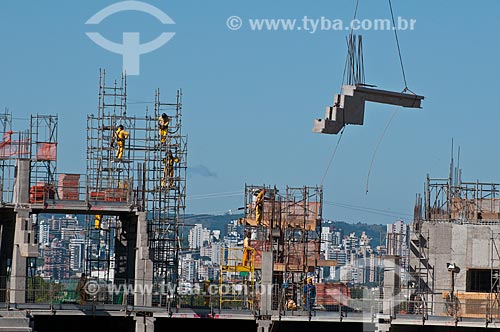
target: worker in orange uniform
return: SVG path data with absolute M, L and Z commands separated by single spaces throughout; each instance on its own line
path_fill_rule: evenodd
M 264 190 L 263 188 L 258 194 L 255 201 L 255 209 L 256 221 L 257 225 L 260 225 L 262 221 L 263 215 L 263 208 L 264 196 L 266 192 L 265 188 Z
M 125 144 L 125 140 L 129 138 L 129 134 L 126 130 L 125 132 L 123 125 L 119 125 L 115 132 L 114 139 L 116 142 L 118 146 L 118 148 L 116 152 L 116 158 L 118 159 L 122 159 L 124 151 Z
M 163 159 L 163 163 L 165 164 L 164 169 L 164 175 L 161 181 L 161 186 L 165 188 L 167 181 L 167 177 L 168 179 L 169 187 L 173 187 L 174 185 L 174 163 L 179 163 L 179 158 L 173 155 L 172 151 L 169 151 L 167 157 Z
M 242 265 L 245 266 L 249 266 L 249 262 L 251 261 L 251 258 L 254 250 L 255 249 L 250 246 L 250 236 L 251 236 L 250 232 L 247 232 L 243 241 L 243 252 Z
M 168 128 L 170 120 L 167 114 L 165 113 L 163 113 L 158 119 L 159 132 L 161 143 L 165 143 L 168 133 Z

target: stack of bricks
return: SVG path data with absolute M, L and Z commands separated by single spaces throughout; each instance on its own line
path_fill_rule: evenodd
M 79 200 L 79 184 L 80 174 L 60 174 L 58 181 L 58 193 L 59 199 L 64 200 Z

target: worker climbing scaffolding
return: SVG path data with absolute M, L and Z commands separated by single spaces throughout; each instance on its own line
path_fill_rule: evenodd
M 113 140 L 112 145 L 115 141 L 117 145 L 116 158 L 121 160 L 123 157 L 124 152 L 125 148 L 125 140 L 129 138 L 129 134 L 128 132 L 124 130 L 124 126 L 123 125 L 119 125 L 116 130 L 113 137 Z
M 158 119 L 158 124 L 159 130 L 160 140 L 162 144 L 165 143 L 168 135 L 168 128 L 170 121 L 170 119 L 166 113 L 163 113 Z
M 180 161 L 178 157 L 173 155 L 172 151 L 168 151 L 167 157 L 163 158 L 162 162 L 164 163 L 164 173 L 161 181 L 161 185 L 162 187 L 166 187 L 168 180 L 168 184 L 170 188 L 174 187 L 174 164 L 179 162 Z
M 255 250 L 254 248 L 250 246 L 250 241 L 251 233 L 247 232 L 244 239 L 243 244 L 243 252 L 242 265 L 245 266 L 249 266 L 249 264 L 252 260 L 253 257 L 252 257 Z
M 259 225 L 262 223 L 263 215 L 263 208 L 264 196 L 266 192 L 265 188 L 263 188 L 258 194 L 255 201 L 255 210 L 256 220 L 256 224 Z

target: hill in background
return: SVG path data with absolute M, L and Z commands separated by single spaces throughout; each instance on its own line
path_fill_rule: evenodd
M 373 248 L 381 244 L 385 244 L 386 225 L 381 224 L 353 223 L 342 222 L 333 222 L 323 225 L 326 227 L 334 226 L 334 231 L 341 231 L 343 235 L 348 235 L 354 231 L 358 237 L 364 231 L 372 240 L 371 244 Z M 191 226 L 195 224 L 201 224 L 205 228 L 212 230 L 220 230 L 222 235 L 226 235 L 227 229 L 227 224 L 234 220 L 244 217 L 243 214 L 228 214 L 224 215 L 186 215 L 185 219 L 185 223 L 187 226 Z

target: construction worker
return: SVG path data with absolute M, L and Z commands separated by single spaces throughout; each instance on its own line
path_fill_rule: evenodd
M 179 158 L 173 155 L 172 151 L 170 150 L 166 158 L 163 158 L 164 168 L 164 175 L 161 181 L 161 186 L 164 187 L 166 186 L 167 178 L 168 178 L 169 187 L 173 187 L 174 185 L 174 163 L 179 163 Z
M 116 152 L 116 158 L 118 159 L 122 159 L 124 151 L 125 141 L 125 140 L 129 138 L 129 134 L 128 132 L 124 130 L 124 126 L 123 125 L 119 125 L 116 130 L 114 135 L 114 139 L 116 142 L 118 146 L 118 148 Z
M 158 119 L 159 132 L 161 143 L 165 143 L 168 133 L 168 127 L 170 120 L 167 114 L 165 113 L 163 113 Z
M 100 227 L 102 219 L 102 215 L 95 215 L 95 219 L 94 226 L 95 229 L 100 229 Z
M 312 282 L 312 277 L 307 277 L 306 281 L 307 280 L 303 290 L 304 292 L 304 298 L 305 310 L 309 311 L 313 311 L 314 310 L 316 294 L 316 287 Z
M 264 196 L 266 192 L 265 188 L 264 190 L 263 188 L 258 194 L 255 201 L 255 206 L 256 224 L 259 225 L 260 225 L 262 221 L 263 215 L 263 206 Z
M 85 288 L 87 280 L 86 277 L 85 273 L 82 273 L 79 281 L 77 285 L 76 292 L 80 299 L 80 303 L 81 305 L 85 305 L 86 303 L 86 288 Z
M 249 266 L 249 263 L 251 260 L 254 249 L 250 245 L 250 239 L 251 235 L 248 231 L 245 235 L 245 237 L 243 243 L 243 252 L 242 265 L 245 266 Z
M 290 298 L 286 300 L 286 306 L 287 310 L 297 310 L 297 306 L 294 300 Z

